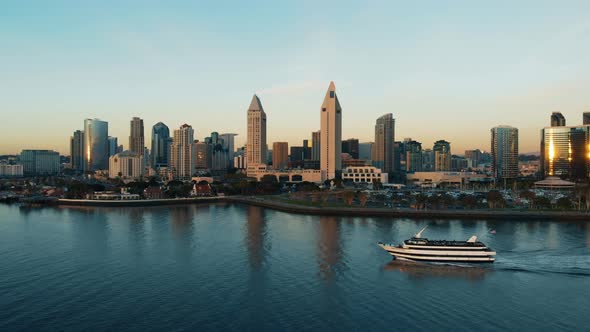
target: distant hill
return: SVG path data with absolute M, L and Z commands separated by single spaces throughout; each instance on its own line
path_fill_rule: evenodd
M 540 156 L 539 155 L 531 154 L 520 154 L 519 157 L 519 161 L 525 162 L 528 161 L 535 161 L 540 160 Z

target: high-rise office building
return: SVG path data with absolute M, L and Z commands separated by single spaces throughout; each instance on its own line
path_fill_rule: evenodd
M 450 143 L 444 140 L 440 140 L 435 142 L 433 147 L 434 157 L 434 163 L 435 171 L 451 171 L 451 150 Z
M 170 151 L 170 166 L 173 177 L 180 180 L 190 180 L 193 173 L 194 165 L 194 130 L 190 125 L 184 124 L 179 129 L 175 129 L 174 132 L 173 140 Z
M 430 149 L 424 149 L 422 152 L 422 171 L 427 172 L 433 172 L 435 168 L 435 161 L 434 152 Z
M 304 160 L 305 152 L 305 148 L 302 146 L 292 146 L 291 148 L 290 146 L 289 160 L 291 169 L 292 168 L 304 168 L 305 166 L 305 158 Z
M 76 129 L 70 139 L 70 165 L 71 169 L 78 171 L 84 171 L 84 132 Z
M 245 147 L 240 147 L 242 148 L 238 148 L 234 154 L 233 165 L 234 168 L 240 169 L 244 169 L 246 168 L 245 161 Z
M 314 131 L 316 132 L 312 132 L 312 139 L 311 156 L 311 160 L 318 161 L 320 160 L 321 148 L 321 132 L 319 131 Z
M 466 150 L 465 153 L 465 158 L 469 160 L 468 161 L 469 167 L 478 167 L 479 164 L 482 158 L 482 151 L 478 149 L 474 149 L 476 150 Z
M 303 142 L 303 147 L 304 151 L 303 158 L 305 160 L 311 160 L 311 148 L 310 143 L 308 139 L 304 139 Z
M 459 172 L 467 170 L 469 166 L 469 162 L 468 159 L 461 156 L 452 155 L 451 158 L 451 171 L 455 172 Z
M 551 127 L 555 127 L 566 126 L 566 120 L 562 113 L 558 112 L 553 112 L 551 116 Z
M 267 144 L 266 140 L 267 124 L 267 119 L 260 100 L 255 94 L 248 109 L 247 120 L 248 125 L 247 130 L 247 141 L 246 145 L 247 165 L 266 164 L 267 158 Z
M 151 144 L 151 166 L 154 168 L 167 167 L 169 162 L 170 147 L 171 141 L 169 127 L 161 122 L 159 122 L 152 127 Z
M 590 125 L 582 125 L 580 126 L 558 126 L 546 127 L 541 130 L 541 173 L 545 176 L 558 176 L 574 180 L 586 180 L 590 175 Z
M 321 118 L 320 139 L 321 143 L 320 162 L 321 177 L 323 181 L 339 177 L 341 172 L 341 161 L 342 135 L 341 131 L 342 115 L 342 109 L 335 91 L 335 87 L 334 82 L 331 82 L 321 107 Z
M 497 179 L 512 179 L 518 177 L 519 170 L 518 167 L 518 129 L 510 126 L 499 126 L 491 129 L 491 138 L 492 174 Z
M 108 139 L 108 148 L 109 154 L 108 152 L 109 157 L 114 155 L 118 153 L 117 151 L 118 147 L 118 141 L 117 137 L 108 136 L 107 141 Z
M 145 143 L 144 136 L 144 129 L 143 120 L 138 117 L 133 117 L 130 123 L 129 149 L 130 152 L 143 156 L 144 152 Z
M 211 154 L 211 170 L 220 171 L 225 171 L 229 166 L 229 154 L 226 148 L 225 149 L 226 145 L 223 139 L 218 132 L 212 132 L 210 137 L 205 137 L 205 142 L 211 146 L 210 150 Z
M 583 125 L 590 125 L 590 112 L 584 112 L 583 115 Z
M 385 173 L 392 173 L 394 170 L 394 153 L 395 119 L 393 118 L 393 114 L 389 113 L 380 117 L 376 120 L 375 131 L 375 140 L 372 151 L 372 161 L 374 166 L 381 169 Z
M 342 141 L 342 153 L 347 153 L 354 159 L 359 159 L 359 140 L 354 138 L 352 138 Z
M 406 160 L 406 172 L 422 172 L 422 150 L 421 143 L 413 140 L 409 140 L 411 141 L 405 142 Z
M 22 150 L 19 156 L 19 163 L 23 165 L 23 175 L 54 175 L 59 173 L 60 169 L 60 158 L 59 153 L 51 150 Z
M 211 169 L 212 165 L 212 145 L 205 142 L 198 141 L 194 143 L 195 147 L 195 168 L 200 170 Z
M 364 143 L 359 143 L 359 159 L 364 160 L 371 160 L 372 158 L 372 151 L 374 143 L 372 142 L 366 142 Z
M 85 119 L 84 124 L 84 171 L 108 170 L 108 163 L 109 154 L 108 145 L 108 122 L 97 119 Z
M 273 150 L 273 168 L 278 170 L 283 169 L 287 169 L 289 161 L 288 146 L 288 142 L 274 142 L 272 152 Z
M 233 157 L 235 150 L 235 137 L 239 134 L 229 133 L 225 133 L 220 135 L 220 137 L 223 141 L 223 147 L 227 152 L 227 158 L 228 167 L 231 167 L 233 163 Z

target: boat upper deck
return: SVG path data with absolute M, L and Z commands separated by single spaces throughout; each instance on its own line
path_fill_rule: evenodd
M 407 245 L 424 246 L 430 246 L 453 247 L 486 247 L 482 242 L 457 241 L 437 240 L 429 240 L 426 238 L 412 238 L 403 242 Z

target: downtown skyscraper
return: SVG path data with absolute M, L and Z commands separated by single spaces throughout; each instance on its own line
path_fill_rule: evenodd
M 154 168 L 167 167 L 169 162 L 170 147 L 171 141 L 169 128 L 163 122 L 159 122 L 152 127 L 151 146 L 151 166 Z
M 320 168 L 322 181 L 335 178 L 340 176 L 341 171 L 342 127 L 342 109 L 336 94 L 334 82 L 331 82 L 321 107 L 320 150 Z
M 129 151 L 135 154 L 143 156 L 145 147 L 144 130 L 143 120 L 138 117 L 133 117 L 130 123 L 129 149 Z
M 247 132 L 246 155 L 247 166 L 261 164 L 266 164 L 267 156 L 267 144 L 266 137 L 267 127 L 266 116 L 260 100 L 258 96 L 254 95 L 249 106 L 247 114 Z
M 77 171 L 84 171 L 84 131 L 76 130 L 73 134 L 70 139 L 70 168 Z
M 561 115 L 556 119 L 555 112 L 551 116 L 551 126 L 541 129 L 541 173 L 545 176 L 557 176 L 576 181 L 584 181 L 590 178 L 590 124 L 586 124 L 574 126 L 565 126 L 565 118 Z
M 289 164 L 289 150 L 287 142 L 273 142 L 273 169 L 279 170 L 286 169 Z
M 434 154 L 434 170 L 438 172 L 443 171 L 451 171 L 451 148 L 450 143 L 444 140 L 439 140 L 435 142 L 432 150 Z
M 85 119 L 84 124 L 84 171 L 108 170 L 108 163 L 109 154 L 108 147 L 108 122 L 97 119 Z
M 492 174 L 497 179 L 513 179 L 517 177 L 519 172 L 518 165 L 518 129 L 510 126 L 499 126 L 491 129 L 491 140 Z
M 194 130 L 190 125 L 184 124 L 178 129 L 174 130 L 174 136 L 170 151 L 170 167 L 174 179 L 183 180 L 190 180 L 194 170 Z
M 375 125 L 375 140 L 372 151 L 372 161 L 374 166 L 382 170 L 382 172 L 390 174 L 394 171 L 394 166 L 395 158 L 394 154 L 395 130 L 395 120 L 392 113 L 388 113 L 378 118 Z

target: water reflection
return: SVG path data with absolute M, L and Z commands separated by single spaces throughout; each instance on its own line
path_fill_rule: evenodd
M 186 237 L 192 227 L 195 206 L 176 206 L 170 209 L 170 216 L 172 228 L 173 233 L 181 238 Z
M 71 210 L 70 216 L 72 229 L 74 251 L 85 257 L 94 256 L 105 257 L 111 248 L 109 242 L 109 236 L 110 230 L 108 224 L 108 210 L 81 207 Z
M 247 211 L 246 238 L 246 243 L 249 263 L 253 270 L 258 270 L 263 265 L 266 251 L 269 249 L 265 247 L 267 228 L 264 213 L 264 209 L 256 206 L 248 206 Z
M 134 254 L 136 258 L 142 258 L 145 252 L 145 228 L 144 209 L 140 208 L 133 208 L 129 210 L 128 224 L 129 226 L 128 236 L 129 234 L 129 245 L 130 249 Z
M 466 266 L 442 265 L 438 265 L 423 263 L 398 260 L 392 260 L 382 268 L 387 271 L 396 271 L 406 274 L 409 278 L 414 279 L 441 278 L 455 278 L 471 280 L 475 281 L 484 279 L 487 274 L 493 272 L 492 267 Z
M 175 239 L 174 244 L 176 248 L 176 256 L 180 258 L 185 262 L 189 263 L 192 259 L 193 250 L 193 220 L 195 213 L 196 207 L 188 205 L 186 206 L 176 206 L 170 209 L 170 220 L 172 233 Z
M 328 216 L 321 216 L 319 219 L 318 255 L 318 260 L 320 276 L 324 279 L 331 279 L 335 276 L 336 268 L 342 257 L 342 252 L 340 234 L 340 224 L 336 217 Z

